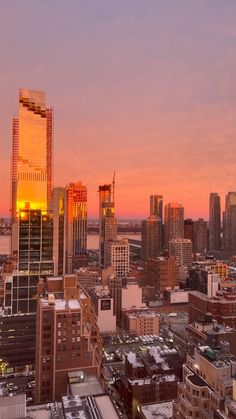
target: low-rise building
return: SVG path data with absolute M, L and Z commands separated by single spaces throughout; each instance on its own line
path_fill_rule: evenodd
M 227 398 L 232 399 L 234 378 L 236 373 L 236 358 L 232 356 L 224 351 L 218 351 L 214 350 L 208 346 L 201 346 L 196 348 L 193 355 L 188 355 L 186 363 L 183 367 L 183 382 L 179 384 L 178 393 L 178 398 L 174 405 L 174 419 L 185 419 L 191 417 L 206 419 L 216 417 L 226 417 L 224 416 L 216 416 L 216 414 L 224 414 L 226 410 L 225 402 Z

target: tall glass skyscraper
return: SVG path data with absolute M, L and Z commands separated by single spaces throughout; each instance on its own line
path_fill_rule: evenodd
M 52 149 L 53 127 L 52 108 L 46 108 L 45 99 L 45 92 L 34 90 L 20 89 L 19 94 L 19 114 L 18 118 L 13 118 L 13 138 L 12 161 L 12 214 L 13 222 L 16 218 L 19 209 L 40 209 L 45 212 L 49 207 L 51 197 L 52 179 Z
M 46 108 L 44 92 L 34 90 L 20 89 L 19 96 L 19 117 L 13 119 L 13 142 L 12 167 L 12 254 L 16 262 L 16 269 L 8 280 L 8 286 L 11 292 L 6 305 L 14 314 L 21 313 L 36 312 L 36 290 L 39 279 L 44 276 L 54 274 L 53 251 L 53 216 L 48 212 L 51 199 L 52 175 L 52 140 L 53 134 L 52 109 Z
M 87 249 L 87 187 L 80 182 L 75 183 L 70 183 L 66 188 L 66 256 L 66 273 L 72 273 L 73 267 L 73 262 L 77 256 L 81 256 L 86 255 Z
M 99 265 L 103 267 L 104 265 L 104 246 L 105 242 L 110 240 L 115 241 L 117 238 L 117 221 L 115 217 L 114 191 L 114 183 L 112 191 L 112 184 L 99 185 Z
M 221 213 L 220 196 L 216 193 L 210 193 L 209 206 L 209 250 L 213 251 L 214 250 L 220 250 L 221 248 Z

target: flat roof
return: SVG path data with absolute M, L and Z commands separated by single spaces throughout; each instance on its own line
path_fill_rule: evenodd
M 114 419 L 119 418 L 119 417 L 109 396 L 110 395 L 103 395 L 95 396 L 94 398 L 98 408 L 101 413 L 102 418 L 105 419 Z
M 151 404 L 141 405 L 140 409 L 146 419 L 172 419 L 173 417 L 173 403 L 174 402 L 170 401 L 169 402 L 155 403 Z
M 92 396 L 104 394 L 104 391 L 98 378 L 96 375 L 89 375 L 85 374 L 85 379 L 83 382 L 75 383 L 70 383 L 70 387 L 72 395 L 78 395 L 81 397 Z M 75 373 L 71 373 L 69 377 L 75 376 Z

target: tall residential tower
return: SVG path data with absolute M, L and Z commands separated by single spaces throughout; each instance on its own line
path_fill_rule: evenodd
M 19 94 L 19 114 L 18 118 L 13 117 L 13 137 L 12 160 L 12 217 L 15 221 L 18 209 L 38 209 L 46 211 L 49 207 L 51 197 L 52 179 L 52 151 L 53 129 L 52 108 L 46 108 L 45 97 L 45 93 L 41 91 L 35 90 L 20 89 Z
M 216 193 L 212 193 L 210 194 L 209 207 L 209 250 L 220 250 L 221 246 L 221 239 L 220 235 L 221 231 L 221 213 L 220 200 L 220 196 Z
M 108 184 L 99 186 L 99 262 L 100 266 L 104 266 L 104 250 L 105 242 L 109 240 L 115 241 L 117 237 L 117 221 L 115 217 L 114 191 L 114 184 L 112 189 L 112 185 Z

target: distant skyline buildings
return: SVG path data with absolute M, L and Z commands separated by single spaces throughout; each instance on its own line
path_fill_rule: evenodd
M 104 266 L 104 255 L 105 243 L 108 241 L 115 241 L 117 238 L 117 220 L 115 217 L 114 191 L 114 184 L 105 184 L 99 186 L 99 192 L 98 190 L 99 196 L 99 266 Z
M 153 216 L 158 216 L 161 220 L 162 223 L 163 221 L 163 196 L 161 195 L 151 195 L 150 198 L 150 216 L 155 215 Z
M 173 239 L 177 239 L 184 238 L 184 208 L 181 204 L 177 203 L 169 203 L 165 205 L 164 224 L 164 235 L 165 247 L 167 250 L 168 246 L 168 242 Z
M 216 193 L 212 193 L 214 192 L 210 193 L 209 204 L 209 249 L 210 251 L 215 250 L 220 250 L 221 248 L 221 209 L 220 196 Z
M 78 257 L 86 255 L 87 249 L 87 187 L 80 182 L 72 183 L 68 184 L 65 190 L 65 214 L 66 236 L 65 240 L 66 244 L 66 274 L 72 273 L 73 269 L 73 263 Z

